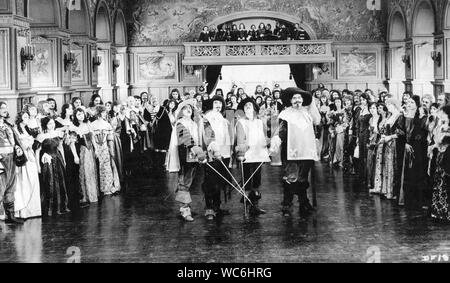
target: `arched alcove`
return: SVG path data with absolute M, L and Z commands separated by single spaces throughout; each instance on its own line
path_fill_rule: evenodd
M 110 15 L 106 4 L 104 1 L 100 1 L 98 4 L 96 12 L 95 21 L 95 35 L 99 41 L 111 41 Z
M 81 3 L 81 10 L 73 10 L 69 11 L 68 20 L 68 29 L 73 33 L 77 34 L 90 35 L 91 33 L 91 25 L 89 11 L 88 7 L 86 3 L 86 0 L 82 0 Z
M 407 35 L 406 32 L 406 27 L 405 20 L 401 12 L 400 11 L 396 11 L 391 18 L 389 26 L 389 41 L 404 41 Z
M 435 16 L 434 9 L 430 1 L 426 0 L 421 0 L 416 3 L 413 15 L 412 22 L 413 54 L 412 62 L 413 66 L 413 89 L 414 93 L 420 95 L 434 93 L 434 87 L 431 82 L 435 80 L 435 64 L 430 55 L 434 48 L 434 34 L 436 29 L 435 24 Z
M 301 19 L 291 15 L 283 13 L 270 11 L 246 11 L 244 12 L 240 12 L 216 18 L 212 21 L 208 23 L 208 26 L 217 26 L 222 24 L 239 20 L 244 19 L 262 19 L 281 20 L 293 24 L 298 23 L 308 34 L 312 40 L 317 40 L 317 36 L 314 30 L 307 24 L 301 21 Z
M 127 37 L 125 19 L 123 14 L 119 9 L 116 13 L 115 19 L 114 34 L 114 42 L 116 46 L 126 46 L 127 44 Z
M 424 0 L 419 2 L 416 6 L 414 13 L 412 24 L 412 32 L 413 36 L 428 36 L 432 35 L 435 31 L 435 17 L 432 5 L 429 1 Z
M 41 0 L 37 1 L 28 1 L 29 7 L 29 17 L 32 21 L 31 25 L 59 26 L 60 26 L 60 12 L 59 1 L 55 0 Z

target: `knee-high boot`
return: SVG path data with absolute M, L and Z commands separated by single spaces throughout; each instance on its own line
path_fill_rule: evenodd
M 249 198 L 253 205 L 250 208 L 250 214 L 253 215 L 257 215 L 266 214 L 266 211 L 260 208 L 259 205 L 259 201 L 261 198 L 261 193 L 257 191 L 253 191 L 249 193 Z
M 309 188 L 309 183 L 307 182 L 298 182 L 296 183 L 298 196 L 299 204 L 299 212 L 302 213 L 309 213 L 314 210 L 314 209 L 310 203 L 310 202 L 307 195 L 307 188 Z
M 23 224 L 24 222 L 24 221 L 15 217 L 14 204 L 15 203 L 4 203 L 4 207 L 6 216 L 5 222 L 7 223 L 16 224 Z

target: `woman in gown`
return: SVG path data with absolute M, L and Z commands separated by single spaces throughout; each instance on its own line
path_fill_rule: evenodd
M 27 124 L 29 123 L 29 115 L 27 111 L 23 111 L 18 114 L 16 121 L 16 129 L 20 140 L 23 146 L 23 151 L 28 161 L 25 165 L 16 169 L 17 179 L 15 194 L 15 217 L 25 219 L 39 217 L 42 215 L 41 206 L 39 177 L 35 154 L 33 149 L 34 139 L 32 135 L 30 135 Z
M 80 207 L 80 201 L 82 198 L 82 194 L 79 179 L 79 161 L 78 154 L 76 151 L 75 143 L 77 138 L 73 123 L 73 113 L 74 113 L 72 104 L 63 104 L 61 111 L 61 116 L 56 119 L 56 128 L 64 133 L 62 145 L 63 146 L 66 174 L 66 186 L 68 195 L 69 207 L 71 210 L 75 210 Z
M 400 172 L 398 163 L 398 151 L 399 151 L 397 130 L 398 128 L 398 123 L 400 116 L 401 105 L 399 101 L 392 98 L 386 99 L 386 106 L 388 110 L 388 117 L 385 124 L 385 128 L 380 141 L 383 145 L 383 156 L 381 188 L 381 194 L 390 200 L 397 198 L 396 192 L 398 187 L 400 177 L 399 172 Z
M 343 158 L 344 150 L 345 130 L 347 126 L 344 120 L 344 109 L 342 106 L 342 102 L 341 98 L 336 98 L 334 101 L 333 108 L 331 112 L 331 119 L 330 132 L 334 138 L 334 144 L 333 148 L 334 148 L 331 161 L 332 165 L 342 167 Z
M 378 114 L 380 115 L 380 119 L 378 125 L 378 137 L 376 147 L 375 159 L 374 174 L 374 184 L 372 193 L 380 194 L 382 193 L 383 171 L 383 167 L 385 162 L 384 159 L 384 140 L 382 137 L 386 136 L 386 126 L 388 110 L 384 103 L 378 103 Z
M 409 209 L 422 209 L 427 205 L 424 200 L 426 185 L 427 168 L 428 164 L 427 159 L 427 137 L 428 133 L 426 124 L 427 118 L 426 116 L 421 117 L 418 110 L 420 107 L 420 97 L 415 95 L 405 104 L 406 108 L 406 112 L 401 122 L 402 133 L 406 143 L 403 160 L 403 185 L 400 190 L 399 204 L 404 205 Z
M 43 215 L 52 216 L 54 213 L 59 214 L 65 214 L 69 212 L 68 205 L 68 201 L 66 184 L 64 160 L 60 150 L 60 144 L 62 139 L 63 133 L 55 130 L 56 124 L 54 119 L 50 117 L 45 117 L 41 120 L 43 133 L 38 136 L 37 140 L 40 144 L 35 157 L 39 157 L 38 168 L 39 172 L 41 172 L 41 196 Z
M 77 133 L 76 145 L 79 163 L 79 178 L 81 193 L 81 207 L 85 207 L 89 205 L 89 203 L 94 203 L 98 201 L 98 183 L 97 172 L 93 142 L 93 135 L 84 110 L 80 108 L 76 108 L 74 115 L 74 124 L 76 135 Z
M 433 190 L 431 212 L 431 217 L 437 220 L 441 220 L 446 222 L 450 222 L 450 212 L 449 208 L 450 202 L 449 195 L 450 197 L 450 126 L 449 122 L 450 116 L 450 106 L 447 105 L 442 108 L 439 114 L 440 125 L 437 130 L 435 139 L 438 152 L 436 162 L 436 170 L 434 174 Z
M 329 104 L 327 96 L 323 95 L 320 98 L 319 111 L 320 109 L 321 118 L 321 122 L 320 126 L 321 130 L 320 141 L 320 156 L 322 160 L 327 161 L 328 161 L 330 156 L 329 135 L 329 123 L 328 116 L 330 112 L 330 107 L 327 105 Z
M 106 121 L 107 115 L 105 107 L 101 105 L 96 106 L 97 118 L 91 125 L 94 136 L 94 140 L 93 144 L 95 149 L 96 156 L 98 160 L 99 168 L 100 190 L 104 195 L 117 195 L 121 188 L 117 168 L 113 159 L 113 130 L 110 124 Z
M 110 118 L 110 123 L 113 129 L 113 134 L 114 142 L 113 140 L 114 148 L 114 153 L 113 157 L 116 165 L 119 177 L 120 182 L 123 183 L 124 179 L 123 163 L 124 161 L 123 156 L 123 152 L 121 138 L 122 126 L 122 122 L 125 118 L 125 115 L 121 113 L 120 108 L 120 103 L 114 102 L 112 108 Z
M 173 107 L 177 106 L 175 101 L 169 101 L 169 103 L 160 108 L 156 116 L 153 124 L 154 148 L 155 152 L 154 154 L 155 164 L 154 168 L 157 172 L 161 172 L 164 168 L 167 151 L 168 151 L 172 132 L 172 125 L 171 121 L 169 117 L 169 104 L 172 105 L 172 113 L 173 111 Z
M 29 114 L 29 119 L 27 125 L 27 130 L 29 134 L 34 138 L 32 139 L 36 139 L 37 137 L 41 132 L 41 126 L 40 119 L 38 119 L 38 110 L 36 106 L 32 104 L 26 104 L 23 110 Z M 33 151 L 35 152 L 37 148 L 37 143 L 38 142 L 34 141 L 33 146 Z
M 366 163 L 364 163 L 366 166 L 367 186 L 370 193 L 374 193 L 374 187 L 375 167 L 377 150 L 377 146 L 380 136 L 379 131 L 379 127 L 381 119 L 381 115 L 379 115 L 378 110 L 376 103 L 371 103 L 369 106 L 369 110 L 371 114 L 369 121 L 369 134 L 368 143 L 364 146 L 367 148 Z
M 370 120 L 372 116 L 369 110 L 368 106 L 370 101 L 368 95 L 362 94 L 360 97 L 360 109 L 359 113 L 354 129 L 358 139 L 359 154 L 358 167 L 359 168 L 358 172 L 360 180 L 364 185 L 367 180 L 367 160 L 368 148 L 367 146 L 369 142 L 370 132 Z

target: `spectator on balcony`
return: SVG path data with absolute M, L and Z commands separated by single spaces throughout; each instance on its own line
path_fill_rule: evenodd
M 278 40 L 285 40 L 283 41 L 290 39 L 291 37 L 290 33 L 285 24 L 283 24 L 282 23 L 281 28 L 279 32 L 280 36 L 279 35 Z
M 275 28 L 273 32 L 273 34 L 275 37 L 279 38 L 281 30 L 281 26 L 280 22 L 277 21 L 276 24 Z
M 249 32 L 248 30 L 247 40 L 250 41 L 254 41 L 258 40 L 258 32 L 256 28 L 256 25 L 251 25 L 251 28 Z
M 201 33 L 200 32 L 199 42 L 210 42 L 209 31 L 208 27 L 206 26 L 204 26 L 204 27 Z
M 209 32 L 209 41 L 212 42 L 216 41 L 217 32 L 215 27 L 213 26 L 211 26 Z
M 247 41 L 248 35 L 248 31 L 247 31 L 245 26 L 242 22 L 239 26 L 239 34 L 238 41 Z
M 276 38 L 273 33 L 273 31 L 271 25 L 272 24 L 267 24 L 266 26 L 266 30 L 264 40 L 276 40 Z
M 231 33 L 231 37 L 230 41 L 238 41 L 239 39 L 240 32 L 239 31 L 236 24 L 233 24 L 232 27 Z
M 293 40 L 310 40 L 310 38 L 309 36 L 303 28 L 302 27 L 301 28 L 299 23 L 296 23 L 295 26 L 292 37 Z
M 218 31 L 215 38 L 215 41 L 226 41 L 227 32 L 226 29 L 225 25 L 220 25 L 222 26 L 218 27 Z
M 266 32 L 266 27 L 264 23 L 260 23 L 257 31 L 257 40 L 261 41 L 264 40 L 265 40 Z

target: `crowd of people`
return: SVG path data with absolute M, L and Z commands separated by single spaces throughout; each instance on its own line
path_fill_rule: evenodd
M 404 93 L 401 102 L 385 91 L 376 94 L 371 90 L 329 90 L 322 86 L 311 92 L 290 88 L 284 90 L 277 84 L 272 89 L 259 85 L 251 95 L 235 84 L 227 93 L 218 88 L 214 94 L 207 94 L 204 89 L 183 94 L 177 89 L 172 90 L 168 98 L 161 103 L 156 96 L 144 92 L 139 96 L 129 96 L 126 102 L 103 102 L 99 95 L 93 95 L 88 106 L 83 106 L 81 98 L 74 98 L 59 110 L 55 100 L 50 98 L 35 105 L 27 103 L 14 121 L 10 121 L 6 102 L 0 102 L 0 201 L 4 204 L 0 209 L 0 219 L 15 223 L 23 223 L 24 219 L 63 214 L 86 207 L 103 197 L 118 195 L 125 187 L 128 179 L 149 173 L 178 172 L 178 179 L 175 199 L 180 205 L 180 216 L 187 221 L 192 221 L 190 188 L 197 173 L 203 168 L 205 172 L 202 190 L 205 196 L 205 217 L 210 220 L 230 212 L 221 209 L 222 192 L 229 193 L 232 188 L 242 195 L 241 201 L 252 215 L 265 214 L 264 208 L 259 207 L 262 163 L 270 163 L 274 166 L 285 166 L 283 206 L 283 215 L 290 217 L 293 196 L 298 195 L 300 213 L 305 215 L 313 210 L 305 192 L 309 186 L 308 175 L 314 161 L 322 160 L 347 175 L 356 175 L 371 194 L 377 194 L 407 208 L 428 210 L 433 218 L 449 221 L 450 159 L 450 107 L 447 103 L 445 94 L 439 95 L 436 103 L 431 95 L 420 97 L 409 92 Z M 242 167 L 242 179 L 239 183 L 229 170 L 235 166 Z
M 254 24 L 248 30 L 244 23 L 236 24 L 224 24 L 217 27 L 218 28 L 205 26 L 204 27 L 198 39 L 199 42 L 213 42 L 236 41 L 267 41 L 280 40 L 284 41 L 289 40 L 309 40 L 310 38 L 306 31 L 298 23 L 293 26 L 278 22 L 276 22 L 276 25 L 273 30 L 271 24 L 260 23 L 257 28 Z

